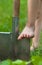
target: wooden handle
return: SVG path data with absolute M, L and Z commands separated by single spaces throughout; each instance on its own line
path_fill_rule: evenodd
M 20 0 L 14 0 L 13 11 L 13 15 L 14 17 L 18 16 L 19 18 L 19 14 L 20 6 Z

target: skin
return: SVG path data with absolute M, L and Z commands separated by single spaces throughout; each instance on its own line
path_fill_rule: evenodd
M 39 5 L 39 1 L 37 0 L 28 0 L 28 4 L 27 2 L 28 6 L 28 21 L 23 31 L 18 38 L 18 40 L 24 38 L 22 37 L 26 37 L 30 38 L 34 36 L 34 33 L 33 35 L 35 28 L 34 30 L 35 26 L 35 20 L 37 19 L 38 9 Z M 38 5 L 37 6 L 37 4 L 38 4 Z M 25 31 L 26 31 L 26 32 L 25 33 Z
M 34 34 L 35 34 L 34 38 L 32 38 L 32 44 L 30 48 L 31 51 L 33 50 L 39 46 L 40 31 L 41 31 L 41 22 L 40 19 L 38 18 L 35 23 L 35 33 Z M 40 21 L 40 22 L 39 21 Z M 39 23 L 38 22 L 39 22 Z
M 30 38 L 34 36 L 34 38 L 32 40 L 32 46 L 30 47 L 34 48 L 32 50 L 35 48 L 37 48 L 38 44 L 39 37 L 40 33 L 40 24 L 41 26 L 40 22 L 42 21 L 42 0 L 28 0 L 27 5 L 28 3 L 28 21 L 25 27 L 20 35 L 19 34 L 18 40 L 19 40 L 25 37 L 28 38 Z M 18 16 L 19 18 L 19 10 L 20 4 L 20 0 L 16 1 L 18 0 L 15 0 L 15 3 L 14 6 L 16 6 L 15 4 L 18 4 L 16 5 L 18 6 L 13 8 L 15 8 L 14 13 L 15 11 L 14 16 Z
M 42 1 L 40 1 L 39 12 L 38 11 L 38 16 L 35 23 L 35 35 L 33 39 L 32 40 L 32 45 L 30 49 L 33 50 L 33 49 L 38 47 L 39 45 L 40 32 L 42 28 Z

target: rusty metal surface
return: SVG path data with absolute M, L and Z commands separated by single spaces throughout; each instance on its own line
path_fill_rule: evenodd
M 11 37 L 11 33 L 9 32 L 0 32 L 0 59 L 7 58 L 10 54 L 10 53 L 12 50 Z
M 30 39 L 27 39 L 25 38 L 21 40 L 17 40 L 17 38 L 19 34 L 19 27 L 18 29 L 19 23 L 19 18 L 15 17 L 17 18 L 13 18 L 12 27 L 12 33 L 10 32 L 0 32 L 0 59 L 4 60 L 5 59 L 10 58 L 14 60 L 18 59 L 25 60 L 29 60 L 30 58 Z
M 18 44 L 18 53 L 17 54 L 20 59 L 25 60 L 29 60 L 30 58 L 30 39 L 25 38 L 21 40 L 20 40 Z

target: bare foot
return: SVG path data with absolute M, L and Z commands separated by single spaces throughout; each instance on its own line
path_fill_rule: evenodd
M 26 26 L 20 35 L 19 34 L 18 40 L 19 40 L 25 37 L 28 38 L 32 38 L 34 36 L 34 32 L 33 29 Z
M 30 48 L 30 51 L 33 51 L 38 48 L 38 43 L 33 44 L 33 42 Z
M 30 48 L 30 51 L 34 51 L 34 47 L 32 45 Z

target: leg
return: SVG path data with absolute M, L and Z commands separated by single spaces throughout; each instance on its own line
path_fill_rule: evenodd
M 40 6 L 39 11 L 40 9 L 39 17 L 35 23 L 35 36 L 32 41 L 32 45 L 30 49 L 31 50 L 33 50 L 38 47 L 39 39 L 41 29 L 42 19 L 42 1 L 40 1 Z
M 24 37 L 28 37 L 29 38 L 33 37 L 34 33 L 33 28 L 34 28 L 35 20 L 37 16 L 37 14 L 39 2 L 38 0 L 28 0 L 28 21 L 23 31 L 18 38 L 19 39 L 23 38 Z
M 27 25 L 30 27 L 34 27 L 35 23 L 35 21 L 37 17 L 38 10 L 39 0 L 28 0 L 28 20 Z
M 33 35 L 35 35 L 33 39 L 32 40 L 32 44 L 30 48 L 31 52 L 32 51 L 36 48 L 37 48 L 39 43 L 40 32 L 41 28 L 40 30 L 41 26 L 40 28 L 41 24 L 41 22 L 38 18 L 35 23 L 35 34 Z M 39 23 L 39 21 L 40 21 L 40 22 Z

